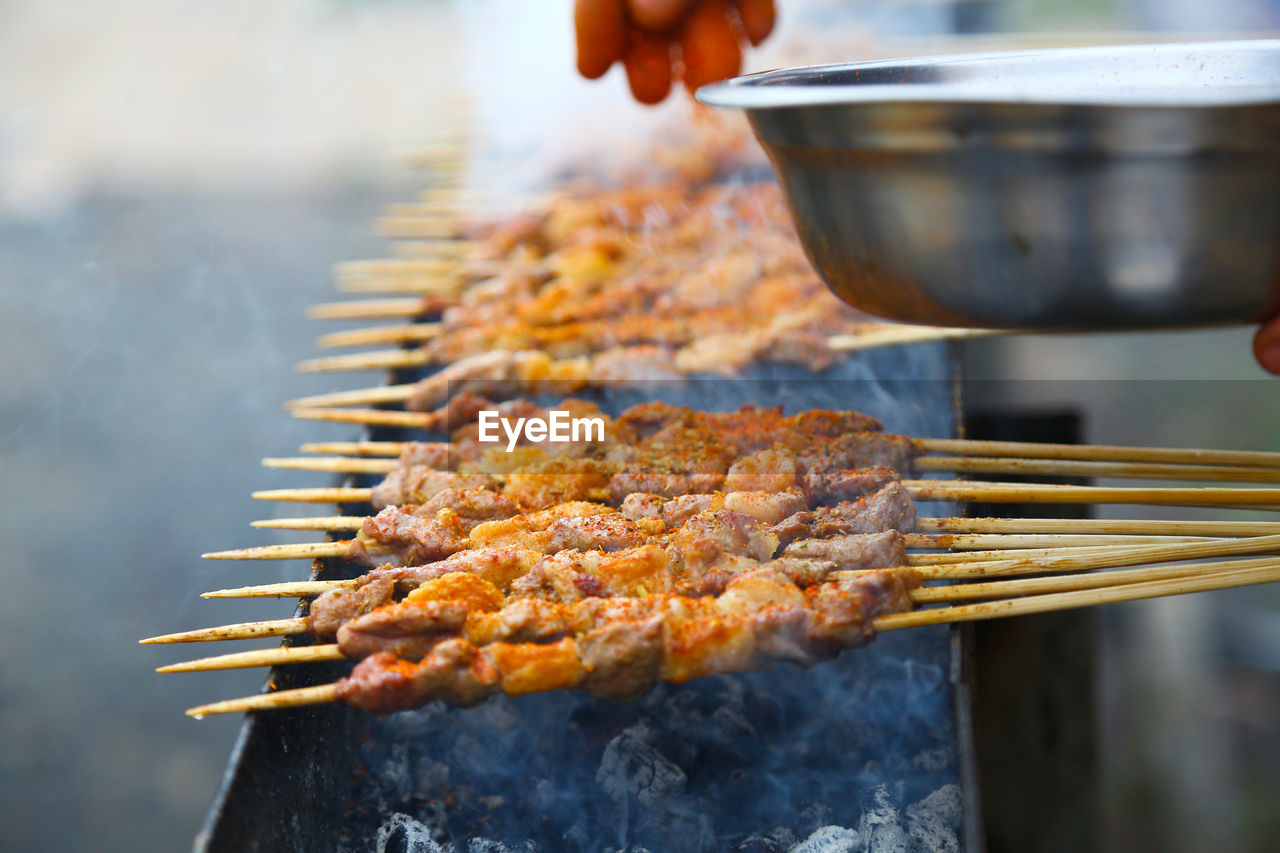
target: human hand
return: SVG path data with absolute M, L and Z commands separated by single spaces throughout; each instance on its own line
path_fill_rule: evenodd
M 1280 314 L 1262 325 L 1253 340 L 1253 349 L 1255 357 L 1260 365 L 1269 373 L 1280 375 Z
M 684 84 L 691 93 L 702 85 L 738 75 L 741 67 L 741 38 L 757 46 L 772 30 L 776 16 L 773 0 L 575 0 L 575 25 L 579 72 L 589 80 L 603 76 L 617 60 L 623 63 L 633 96 L 644 104 L 657 104 L 668 95 L 677 69 L 681 70 Z

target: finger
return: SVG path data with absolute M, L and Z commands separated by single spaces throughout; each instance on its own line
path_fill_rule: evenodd
M 1260 328 L 1253 340 L 1253 350 L 1258 363 L 1269 373 L 1280 375 L 1280 316 L 1271 320 Z
M 744 31 L 752 45 L 759 45 L 772 31 L 776 22 L 776 10 L 773 0 L 735 0 L 739 15 Z
M 665 99 L 670 90 L 672 81 L 671 47 L 669 40 L 659 35 L 648 35 L 636 33 L 624 56 L 624 64 L 631 91 L 636 100 L 645 104 L 656 104 Z
M 682 26 L 680 32 L 681 53 L 684 67 L 684 84 L 691 93 L 703 85 L 735 76 L 740 72 L 742 56 L 738 37 L 727 0 L 703 0 L 691 13 Z
M 603 76 L 614 62 L 621 59 L 626 45 L 626 32 L 627 24 L 624 0 L 576 0 L 574 10 L 578 69 L 583 78 L 594 79 Z
M 627 0 L 627 7 L 632 21 L 641 28 L 652 31 L 671 29 L 693 4 L 694 0 Z

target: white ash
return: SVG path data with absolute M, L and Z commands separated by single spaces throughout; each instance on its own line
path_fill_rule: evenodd
M 788 853 L 860 853 L 864 850 L 863 839 L 855 830 L 833 825 L 828 825 L 818 829 L 803 841 L 790 848 Z
M 538 848 L 528 841 L 513 845 L 504 844 L 497 841 L 486 839 L 472 839 L 467 846 L 466 853 L 538 853 Z
M 375 842 L 375 853 L 454 853 L 453 845 L 443 847 L 432 838 L 432 832 L 427 826 L 408 815 L 401 813 L 393 813 L 378 829 Z
M 934 851 L 938 853 L 958 853 L 961 848 L 958 832 L 962 810 L 962 795 L 958 785 L 947 784 L 906 808 L 906 824 L 914 849 Z
M 687 779 L 685 772 L 652 745 L 654 731 L 642 724 L 627 729 L 613 739 L 605 749 L 595 778 L 616 801 L 624 798 L 628 792 L 637 796 L 642 803 L 651 804 L 660 798 L 683 792 Z
M 866 849 L 871 853 L 906 853 L 910 848 L 907 834 L 902 824 L 902 816 L 900 811 L 893 803 L 886 785 L 879 785 L 874 790 L 859 822 L 859 834 L 865 839 Z

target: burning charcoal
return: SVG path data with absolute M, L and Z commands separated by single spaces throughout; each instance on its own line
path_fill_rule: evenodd
M 787 847 L 770 838 L 759 836 L 752 836 L 734 845 L 732 849 L 735 853 L 785 853 Z
M 649 805 L 666 796 L 680 793 L 684 789 L 687 779 L 685 772 L 651 745 L 655 733 L 643 723 L 625 730 L 611 741 L 605 749 L 596 777 L 597 782 L 616 800 L 620 801 L 630 793 L 636 795 L 640 802 Z
M 883 784 L 876 787 L 871 795 L 869 804 L 859 822 L 858 832 L 865 841 L 867 853 L 906 853 L 911 849 L 907 835 L 902 825 L 902 817 L 900 811 L 891 800 L 887 787 Z
M 913 844 L 913 848 L 941 853 L 958 853 L 960 846 L 958 835 L 962 805 L 960 788 L 954 784 L 947 784 L 906 808 L 907 830 Z
M 400 813 L 394 813 L 379 827 L 376 838 L 376 853 L 452 853 L 453 846 L 443 847 L 435 841 L 429 828 L 408 815 Z
M 803 841 L 790 849 L 787 853 L 861 853 L 864 849 L 863 839 L 857 831 L 839 826 L 829 825 L 820 828 Z

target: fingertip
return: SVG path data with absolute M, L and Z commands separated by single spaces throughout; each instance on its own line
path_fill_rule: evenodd
M 1274 319 L 1261 327 L 1254 337 L 1253 342 L 1253 351 L 1256 359 L 1260 366 L 1269 373 L 1280 376 L 1280 319 Z
M 641 28 L 652 31 L 659 31 L 671 29 L 693 4 L 693 0 L 627 0 L 627 8 L 632 21 Z

